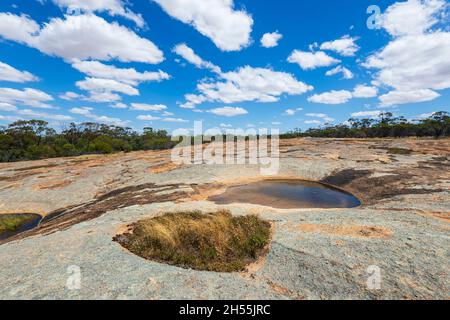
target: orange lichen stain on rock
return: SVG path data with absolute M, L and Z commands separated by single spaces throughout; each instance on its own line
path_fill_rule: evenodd
M 133 231 L 133 225 L 131 224 L 127 224 L 129 225 L 122 225 L 116 229 L 115 233 L 113 234 L 118 235 L 131 234 Z
M 421 211 L 417 213 L 422 216 L 436 218 L 440 220 L 444 221 L 448 223 L 450 222 L 450 212 L 439 212 L 425 211 Z
M 268 280 L 267 279 L 267 283 L 270 288 L 275 292 L 282 295 L 287 296 L 293 299 L 294 300 L 305 300 L 305 297 L 302 296 L 292 291 L 287 288 L 273 282 L 274 281 Z
M 0 190 L 14 189 L 18 189 L 22 187 L 23 187 L 23 183 L 19 182 L 15 183 L 9 184 L 8 185 L 0 187 Z
M 221 194 L 225 192 L 227 187 L 221 184 L 205 184 L 207 185 L 203 185 L 191 186 L 194 190 L 189 199 L 189 200 L 194 201 L 204 201 L 208 199 L 209 197 Z
M 314 224 L 302 224 L 295 227 L 296 230 L 307 233 L 318 233 L 331 235 L 336 236 L 343 236 L 357 238 L 377 238 L 382 239 L 391 237 L 394 234 L 391 230 L 383 227 L 365 226 L 338 226 L 334 225 Z
M 33 189 L 38 190 L 56 190 L 61 189 L 73 183 L 73 181 L 71 180 L 64 180 L 60 181 L 51 181 L 34 186 Z
M 334 241 L 334 244 L 337 246 L 342 246 L 346 243 L 345 242 L 341 240 L 338 240 Z
M 154 174 L 158 174 L 172 171 L 177 169 L 181 167 L 180 166 L 170 162 L 171 163 L 165 163 L 151 167 L 150 168 L 150 173 Z
M 40 217 L 45 217 L 47 214 L 47 212 L 41 209 L 37 208 L 32 208 L 35 210 L 29 210 L 27 206 L 25 207 L 20 209 L 10 210 L 0 210 L 0 216 L 3 215 L 8 215 L 15 214 L 19 215 L 24 214 L 34 214 L 42 216 Z M 0 204 L 0 208 L 3 207 L 3 204 Z

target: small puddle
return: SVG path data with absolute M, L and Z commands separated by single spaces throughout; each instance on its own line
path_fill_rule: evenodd
M 37 214 L 31 214 L 25 213 L 23 214 L 0 214 L 0 240 L 4 240 L 21 233 L 35 228 L 37 227 L 42 219 L 42 216 Z
M 360 206 L 361 202 L 354 196 L 345 192 L 319 183 L 299 180 L 268 180 L 242 185 L 229 187 L 223 194 L 210 197 L 208 200 L 212 201 L 218 204 L 244 203 L 267 206 L 282 209 L 311 208 L 352 208 Z

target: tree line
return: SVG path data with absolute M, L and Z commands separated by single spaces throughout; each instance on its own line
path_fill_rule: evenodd
M 313 128 L 303 131 L 299 128 L 282 135 L 281 138 L 309 137 L 328 138 L 381 138 L 422 137 L 433 137 L 437 138 L 450 136 L 450 117 L 448 112 L 441 111 L 435 113 L 429 117 L 413 121 L 409 121 L 403 117 L 394 117 L 392 113 L 388 112 L 381 113 L 377 119 L 368 118 L 362 119 L 351 118 L 346 123 L 337 125 L 325 125 L 319 128 Z
M 73 123 L 63 127 L 60 134 L 45 121 L 39 120 L 21 120 L 12 123 L 6 127 L 0 127 L 0 162 L 9 162 L 81 155 L 86 154 L 107 154 L 117 152 L 128 152 L 142 150 L 160 150 L 173 148 L 177 143 L 173 141 L 165 130 L 155 130 L 151 128 L 145 128 L 141 134 L 129 128 L 89 122 L 78 124 Z M 433 137 L 450 137 L 450 117 L 448 112 L 441 111 L 435 113 L 430 117 L 411 122 L 403 117 L 394 117 L 392 113 L 387 112 L 380 114 L 379 119 L 349 119 L 346 123 L 337 125 L 329 125 L 304 131 L 297 129 L 281 135 L 282 139 L 301 137 L 342 138 Z
M 64 127 L 60 133 L 51 128 L 46 121 L 39 120 L 19 121 L 13 122 L 7 127 L 0 127 L 0 162 L 9 162 L 25 160 L 33 160 L 59 157 L 76 156 L 84 154 L 107 154 L 115 152 L 127 152 L 141 150 L 158 150 L 171 148 L 175 145 L 166 130 L 155 130 L 146 127 L 141 135 L 130 128 L 125 128 L 118 126 L 101 124 L 89 122 L 78 124 L 72 123 Z

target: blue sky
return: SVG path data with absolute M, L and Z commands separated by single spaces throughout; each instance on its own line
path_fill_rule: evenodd
M 1 0 L 0 8 L 0 126 L 15 120 L 37 118 L 46 120 L 56 127 L 63 123 L 91 121 L 128 126 L 138 130 L 148 126 L 171 131 L 178 128 L 192 128 L 194 120 L 203 120 L 206 127 L 279 127 L 283 132 L 298 127 L 304 129 L 328 123 L 340 124 L 351 117 L 376 117 L 380 112 L 387 111 L 413 119 L 438 111 L 450 111 L 450 43 L 448 2 L 441 0 L 375 1 L 370 0 L 320 1 L 181 0 L 99 1 L 76 0 Z M 375 3 L 380 9 L 376 28 L 369 28 L 367 8 Z

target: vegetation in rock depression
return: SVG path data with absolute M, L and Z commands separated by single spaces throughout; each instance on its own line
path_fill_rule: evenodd
M 171 213 L 159 217 L 138 222 L 131 226 L 133 231 L 114 237 L 116 241 L 133 253 L 147 259 L 191 269 L 220 272 L 226 272 L 243 271 L 248 264 L 253 262 L 262 254 L 269 243 L 271 234 L 271 224 L 253 215 L 247 216 L 233 217 L 229 211 L 219 211 L 221 212 L 203 214 L 199 212 L 191 212 Z

